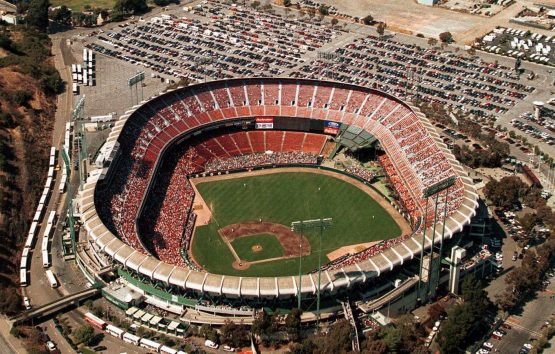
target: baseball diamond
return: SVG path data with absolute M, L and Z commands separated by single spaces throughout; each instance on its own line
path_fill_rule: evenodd
M 329 262 L 326 254 L 336 250 L 340 247 L 386 239 L 394 238 L 400 235 L 401 229 L 385 209 L 363 190 L 370 188 L 366 186 L 358 187 L 349 183 L 353 179 L 347 178 L 338 179 L 333 175 L 318 174 L 318 170 L 304 169 L 313 172 L 284 172 L 288 169 L 276 169 L 275 173 L 253 176 L 232 178 L 234 175 L 225 175 L 226 179 L 199 183 L 196 179 L 192 180 L 206 204 L 212 206 L 212 222 L 208 225 L 197 228 L 197 233 L 193 239 L 192 255 L 204 269 L 214 272 L 233 275 L 256 274 L 267 276 L 288 275 L 297 274 L 299 270 L 298 260 L 300 235 L 290 230 L 291 221 L 316 218 L 322 215 L 334 217 L 334 225 L 323 233 L 322 242 L 323 262 Z M 233 249 L 237 238 L 271 232 L 279 241 L 284 251 L 283 256 L 265 257 L 274 259 L 261 262 L 264 258 L 260 255 L 256 256 L 257 263 L 251 263 L 247 271 L 243 265 L 241 271 L 230 267 L 230 259 L 248 261 L 233 253 Z M 318 232 L 309 232 L 303 236 L 303 271 L 308 272 L 314 270 L 318 265 L 319 237 Z M 221 250 L 220 257 L 211 257 L 210 248 Z M 223 254 L 231 252 L 231 257 Z

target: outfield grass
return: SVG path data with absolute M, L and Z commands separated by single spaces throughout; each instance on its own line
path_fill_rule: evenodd
M 234 259 L 230 251 L 218 234 L 216 230 L 227 225 L 244 221 L 261 219 L 287 225 L 294 221 L 329 217 L 333 217 L 333 226 L 324 232 L 322 240 L 323 263 L 327 261 L 326 254 L 342 246 L 392 238 L 400 235 L 400 229 L 389 214 L 375 201 L 360 189 L 344 181 L 328 176 L 309 173 L 282 172 L 269 175 L 249 177 L 202 183 L 197 185 L 199 192 L 213 212 L 212 222 L 208 225 L 198 228 L 192 246 L 193 253 L 197 261 L 208 271 L 221 274 L 247 276 L 280 276 L 297 274 L 299 270 L 298 258 L 254 265 L 243 271 L 235 270 L 231 266 Z M 302 272 L 313 271 L 318 265 L 319 233 L 309 232 L 304 235 L 309 239 L 312 249 L 311 255 L 302 258 Z
M 116 1 L 114 0 L 50 0 L 51 7 L 55 7 L 59 6 L 64 5 L 73 10 L 74 11 L 83 11 L 85 6 L 88 5 L 93 8 L 97 8 L 112 9 Z
M 245 260 L 250 262 L 273 258 L 284 256 L 284 250 L 281 244 L 274 234 L 260 234 L 258 235 L 246 236 L 238 238 L 232 241 L 231 244 L 237 254 L 241 260 Z M 253 252 L 252 247 L 256 245 L 260 245 L 263 249 L 258 252 Z

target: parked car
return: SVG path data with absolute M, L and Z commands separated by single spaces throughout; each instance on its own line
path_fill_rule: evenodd
M 211 348 L 216 349 L 220 346 L 219 345 L 210 340 L 207 339 L 204 344 L 205 346 Z
M 30 299 L 29 298 L 25 296 L 23 299 L 23 302 L 26 310 L 30 310 L 32 307 L 30 303 Z

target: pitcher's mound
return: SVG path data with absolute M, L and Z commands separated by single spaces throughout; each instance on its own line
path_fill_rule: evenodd
M 252 246 L 251 249 L 254 252 L 261 252 L 263 248 L 262 247 L 260 244 L 256 244 Z

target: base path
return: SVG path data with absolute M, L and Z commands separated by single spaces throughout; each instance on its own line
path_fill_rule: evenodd
M 284 257 L 295 256 L 299 256 L 299 241 L 300 235 L 294 232 L 287 226 L 270 222 L 262 221 L 248 221 L 229 225 L 217 231 L 226 241 L 231 242 L 236 239 L 242 237 L 264 234 L 274 234 L 284 249 Z M 302 239 L 303 257 L 310 254 L 310 244 L 307 238 L 303 236 Z
M 287 226 L 263 221 L 247 221 L 245 222 L 228 225 L 218 231 L 218 232 L 230 249 L 235 258 L 234 267 L 244 269 L 250 264 L 267 262 L 272 261 L 299 256 L 299 243 L 300 235 L 292 231 Z M 240 259 L 231 244 L 232 241 L 238 238 L 252 236 L 263 234 L 272 234 L 277 238 L 284 250 L 283 256 L 276 258 L 254 262 L 248 262 Z M 308 256 L 311 252 L 311 247 L 307 238 L 302 236 L 302 256 Z

